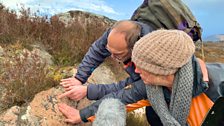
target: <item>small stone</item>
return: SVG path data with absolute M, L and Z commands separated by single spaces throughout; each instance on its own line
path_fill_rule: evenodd
M 20 107 L 16 106 L 15 106 L 11 108 L 11 110 L 13 113 L 18 115 L 20 112 Z
M 21 118 L 23 120 L 27 120 L 28 119 L 26 115 L 22 115 Z

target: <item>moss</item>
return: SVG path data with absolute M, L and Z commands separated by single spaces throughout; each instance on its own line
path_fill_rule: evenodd
M 72 77 L 74 73 L 73 69 L 75 68 L 71 67 L 60 67 L 60 68 L 56 66 L 57 67 L 51 67 L 49 68 L 51 72 L 50 74 L 49 72 L 48 76 L 51 78 L 53 78 L 53 80 L 58 82 L 62 79 L 65 78 Z

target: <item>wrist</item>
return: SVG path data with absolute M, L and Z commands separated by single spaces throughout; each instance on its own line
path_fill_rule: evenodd
M 81 109 L 79 112 L 79 116 L 82 122 L 86 123 L 87 122 L 88 122 L 86 115 L 87 114 L 87 110 L 84 108 L 85 109 Z
M 87 86 L 84 86 L 84 93 L 86 97 L 87 95 Z
M 77 77 L 78 76 L 75 76 L 73 77 L 79 81 L 81 85 L 84 83 L 85 83 L 82 79 Z
M 82 121 L 80 114 L 80 111 L 78 111 L 78 116 L 77 119 L 78 117 L 77 121 L 79 122 L 83 122 Z

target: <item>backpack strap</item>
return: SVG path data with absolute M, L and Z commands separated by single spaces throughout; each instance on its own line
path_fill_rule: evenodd
M 203 77 L 203 81 L 208 82 L 209 80 L 208 73 L 205 62 L 202 60 L 198 58 L 197 57 L 198 62 L 199 62 L 202 73 Z

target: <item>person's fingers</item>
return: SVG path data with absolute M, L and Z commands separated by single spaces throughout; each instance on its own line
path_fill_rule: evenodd
M 81 97 L 77 98 L 76 97 L 76 101 L 78 101 L 82 99 Z
M 59 111 L 67 118 L 69 118 L 69 114 L 70 110 L 69 111 L 69 106 L 68 106 L 65 104 L 60 105 L 59 103 L 58 107 Z
M 70 85 L 68 86 L 63 86 L 63 87 L 66 92 L 72 90 L 74 87 L 74 85 Z
M 59 100 L 60 99 L 71 94 L 73 91 L 74 90 L 69 90 L 71 91 L 68 91 L 58 96 Z
M 67 104 L 62 103 L 58 103 L 58 107 L 60 112 L 66 117 L 65 122 L 74 124 L 77 123 L 81 123 L 79 122 L 75 122 L 77 121 L 71 118 L 75 116 L 71 115 L 71 111 L 75 111 L 71 109 L 75 109 L 73 108 L 72 107 L 67 105 Z
M 70 80 L 74 78 L 67 78 L 65 79 L 61 79 L 61 82 L 72 81 Z
M 64 87 L 64 89 L 66 92 L 71 90 L 71 88 L 69 87 Z
M 72 100 L 77 101 L 79 101 L 77 99 L 79 98 L 78 94 L 73 93 L 68 96 L 66 96 Z
M 67 105 L 64 103 L 59 103 L 57 104 L 59 108 L 65 109 L 68 105 Z
M 61 79 L 60 85 L 61 84 L 71 83 L 72 85 L 72 83 L 76 85 L 81 85 L 82 83 L 78 80 L 75 78 L 69 78 L 65 79 Z
M 71 85 L 73 86 L 70 86 L 64 89 L 67 91 L 69 91 L 73 89 L 74 90 L 75 88 L 75 86 Z M 75 92 L 76 91 L 74 91 L 74 92 Z
M 58 104 L 58 108 L 61 113 L 62 111 L 62 114 L 66 115 L 67 110 L 66 112 L 65 108 L 63 104 Z
M 58 106 L 62 111 L 66 112 L 70 112 L 71 108 L 72 110 L 73 108 L 64 103 L 59 103 Z
M 66 124 L 67 123 L 70 123 L 75 124 L 75 122 L 71 119 L 65 119 Z
M 66 82 L 61 82 L 58 84 L 62 85 L 66 84 Z
M 71 83 L 71 81 L 67 81 L 63 82 L 60 82 L 60 85 L 66 85 Z
M 71 82 L 64 82 L 59 84 L 65 88 L 72 86 L 79 85 Z
M 71 86 L 73 86 L 73 84 L 69 84 L 71 83 L 67 84 L 62 84 L 60 85 L 64 88 L 67 88 Z
M 76 97 L 73 96 L 69 99 L 75 100 L 73 101 L 78 101 Z

